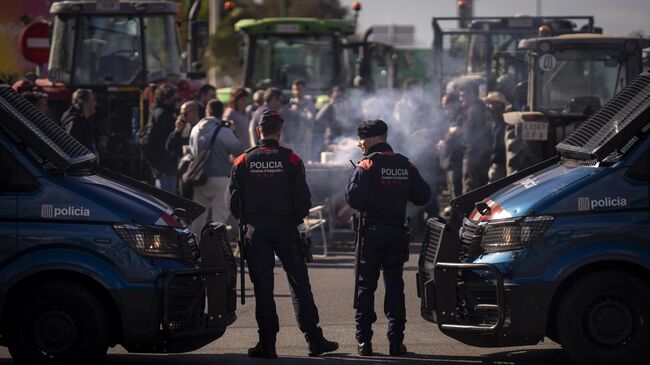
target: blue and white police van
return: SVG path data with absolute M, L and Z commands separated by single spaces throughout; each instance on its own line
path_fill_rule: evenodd
M 452 202 L 453 214 L 448 221 L 429 219 L 420 256 L 417 280 L 422 317 L 436 323 L 443 333 L 467 344 L 485 347 L 515 346 L 536 344 L 548 337 L 560 344 L 577 362 L 585 364 L 648 363 L 650 356 L 650 136 L 650 72 L 640 75 L 557 146 L 558 156 L 462 196 Z
M 94 364 L 99 362 L 109 347 L 119 344 L 131 352 L 182 352 L 196 349 L 219 338 L 235 319 L 236 295 L 235 291 L 236 275 L 235 263 L 223 225 L 213 224 L 204 228 L 201 239 L 188 230 L 188 223 L 203 211 L 202 207 L 192 202 L 98 167 L 95 155 L 6 85 L 0 85 L 0 345 L 7 346 L 16 364 Z

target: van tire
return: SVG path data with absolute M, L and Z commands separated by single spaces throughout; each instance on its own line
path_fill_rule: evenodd
M 594 273 L 581 278 L 568 288 L 560 302 L 556 323 L 559 340 L 566 351 L 580 364 L 636 364 L 650 353 L 647 346 L 650 342 L 650 287 L 645 283 L 634 276 L 620 271 L 607 270 Z
M 8 345 L 10 353 L 17 365 L 65 365 L 100 364 L 106 353 L 110 337 L 110 330 L 106 308 L 94 294 L 81 285 L 74 282 L 55 281 L 41 283 L 23 289 L 18 295 L 10 316 Z

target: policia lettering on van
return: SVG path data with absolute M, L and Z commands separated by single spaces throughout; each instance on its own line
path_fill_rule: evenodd
M 215 223 L 205 227 L 199 244 L 199 238 L 188 230 L 188 224 L 204 210 L 192 202 L 99 167 L 92 153 L 8 86 L 0 84 L 0 345 L 7 346 L 17 365 L 62 364 L 98 364 L 109 346 L 120 344 L 129 351 L 162 353 L 192 351 L 219 338 L 235 319 L 235 267 L 224 225 Z

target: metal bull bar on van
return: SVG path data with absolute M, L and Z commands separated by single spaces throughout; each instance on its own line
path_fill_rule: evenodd
M 235 259 L 228 240 L 225 225 L 213 221 L 203 229 L 200 248 L 201 259 L 197 268 L 170 271 L 162 278 L 162 313 L 161 328 L 166 337 L 183 337 L 208 331 L 225 331 L 226 327 L 233 323 L 236 318 L 236 270 Z M 195 295 L 197 291 L 201 291 L 204 295 Z M 204 312 L 207 298 L 207 313 Z
M 418 287 L 418 295 L 423 299 L 422 308 L 423 314 L 430 311 L 432 316 L 428 319 L 437 323 L 441 330 L 477 331 L 490 333 L 499 331 L 505 322 L 504 280 L 502 274 L 494 265 L 483 263 L 465 263 L 459 262 L 459 252 L 461 252 L 461 244 L 458 234 L 458 230 L 453 230 L 449 224 L 433 219 L 428 220 L 420 258 L 420 266 L 425 269 L 417 273 Z M 488 271 L 494 276 L 494 289 L 496 293 L 496 304 L 490 303 L 477 303 L 476 307 L 485 310 L 496 311 L 496 321 L 488 325 L 476 323 L 462 323 L 458 322 L 459 297 L 458 288 L 461 281 L 459 273 L 467 270 L 483 270 Z
M 432 218 L 427 221 L 418 265 L 417 282 L 417 291 L 421 301 L 421 314 L 426 320 L 437 323 L 440 329 L 448 334 L 468 332 L 485 334 L 501 332 L 507 318 L 506 293 L 503 275 L 495 265 L 484 263 L 470 263 L 468 258 L 477 255 L 473 250 L 480 245 L 480 227 L 465 218 L 474 208 L 475 202 L 479 202 L 485 197 L 521 178 L 558 162 L 557 156 L 461 196 L 451 202 L 452 208 L 452 216 L 447 222 L 437 218 Z M 469 292 L 477 286 L 482 290 L 495 294 L 470 298 Z M 490 313 L 489 315 L 472 317 L 462 311 L 470 306 L 476 312 Z M 468 275 L 474 275 L 472 280 L 466 280 Z M 477 273 L 490 275 L 478 275 L 479 279 L 477 284 Z

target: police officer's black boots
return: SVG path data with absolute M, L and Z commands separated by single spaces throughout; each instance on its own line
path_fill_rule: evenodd
M 407 349 L 403 342 L 399 341 L 399 342 L 395 341 L 395 342 L 391 341 L 389 345 L 389 352 L 390 356 L 399 356 L 403 355 L 407 353 Z
M 357 348 L 359 357 L 360 356 L 372 356 L 373 354 L 373 350 L 371 342 L 366 342 L 358 344 L 358 348 Z
M 255 347 L 248 349 L 248 356 L 258 358 L 277 358 L 277 355 L 275 345 L 275 339 L 268 339 L 264 340 L 260 339 L 260 340 Z
M 339 348 L 339 344 L 336 342 L 327 340 L 322 336 L 320 340 L 312 341 L 308 342 L 309 348 L 309 356 L 311 357 L 318 356 L 324 353 L 329 352 L 335 351 Z

